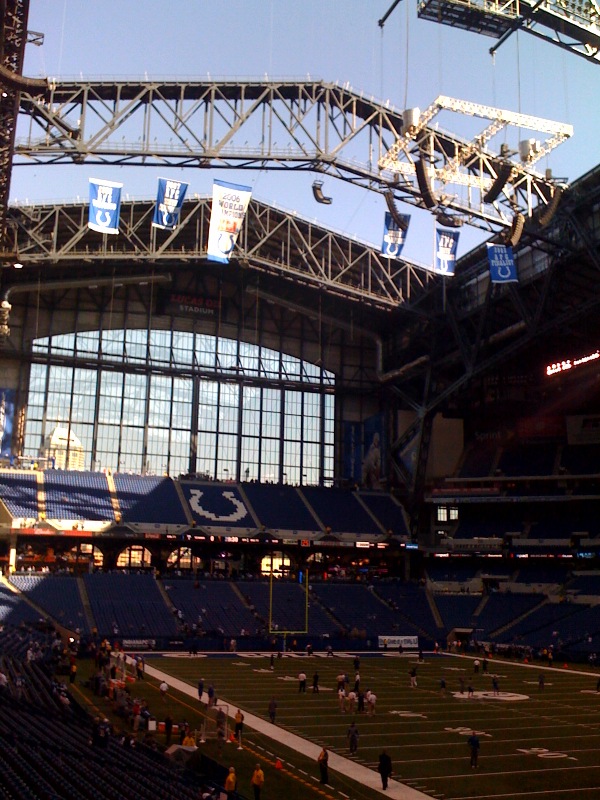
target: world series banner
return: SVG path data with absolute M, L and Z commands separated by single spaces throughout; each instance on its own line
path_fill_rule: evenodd
M 487 252 L 489 265 L 490 277 L 492 283 L 501 283 L 518 282 L 518 278 L 513 253 L 512 247 L 498 244 L 487 244 Z
M 438 274 L 449 276 L 453 276 L 455 271 L 456 255 L 459 233 L 458 231 L 449 231 L 440 229 L 436 229 L 436 244 L 434 266 L 434 272 Z
M 213 185 L 213 194 L 207 253 L 208 260 L 228 263 L 230 255 L 234 248 L 247 210 L 251 195 L 251 187 L 216 180 Z
M 403 248 L 406 239 L 406 235 L 410 221 L 410 215 L 400 215 L 405 228 L 401 228 L 389 212 L 385 212 L 384 231 L 381 253 L 386 257 L 391 258 L 399 258 Z
M 152 222 L 152 226 L 168 230 L 173 230 L 178 226 L 182 206 L 189 184 L 180 181 L 163 178 L 158 178 L 158 187 L 156 203 Z
M 120 233 L 118 227 L 119 223 L 122 183 L 89 178 L 89 207 L 88 228 L 101 233 L 116 234 Z

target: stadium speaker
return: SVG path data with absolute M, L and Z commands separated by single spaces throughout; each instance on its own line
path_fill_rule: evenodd
M 505 244 L 506 244 L 512 247 L 516 246 L 520 240 L 523 232 L 525 221 L 525 216 L 518 211 L 516 211 L 513 217 L 511 227 L 506 235 Z
M 456 215 L 451 215 L 447 213 L 443 212 L 438 212 L 436 215 L 436 219 L 439 224 L 445 227 L 454 228 L 458 228 L 464 226 L 464 218 Z
M 497 175 L 490 188 L 483 198 L 484 203 L 492 203 L 497 199 L 509 178 L 512 171 L 512 164 L 506 162 L 498 164 Z
M 408 227 L 407 221 L 399 212 L 395 204 L 394 196 L 392 190 L 385 191 L 385 198 L 389 212 L 393 220 L 400 230 L 406 231 Z
M 312 186 L 313 192 L 314 197 L 317 202 L 323 204 L 332 204 L 332 198 L 324 195 L 322 190 L 323 182 L 321 181 L 314 181 Z
M 547 226 L 553 218 L 560 202 L 563 192 L 562 188 L 558 186 L 555 186 L 551 197 L 544 210 L 539 217 L 539 223 L 542 228 Z
M 437 205 L 437 200 L 434 195 L 430 179 L 427 173 L 426 166 L 422 159 L 420 159 L 415 162 L 415 166 L 417 181 L 422 198 L 425 204 L 426 208 L 431 209 Z

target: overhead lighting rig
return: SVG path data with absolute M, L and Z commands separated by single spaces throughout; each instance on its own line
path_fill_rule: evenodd
M 421 205 L 439 217 L 441 206 L 445 215 L 450 208 L 464 223 L 474 216 L 487 219 L 490 229 L 508 232 L 510 239 L 515 225 L 522 230 L 522 224 L 535 212 L 541 224 L 546 224 L 554 213 L 564 186 L 560 190 L 548 170 L 544 175 L 535 171 L 534 165 L 574 133 L 571 125 L 440 95 L 423 113 L 417 108 L 405 109 L 401 134 L 379 162 L 379 169 L 391 172 L 390 183 L 407 183 L 421 196 Z M 469 137 L 448 132 L 436 118 L 443 113 L 444 124 L 450 115 L 459 115 L 458 129 L 472 131 L 476 119 L 487 121 L 485 127 Z M 502 135 L 502 140 L 495 151 L 492 146 Z M 514 148 L 507 143 L 508 138 L 514 139 Z

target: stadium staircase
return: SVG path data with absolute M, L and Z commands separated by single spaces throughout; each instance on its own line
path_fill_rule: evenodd
M 171 598 L 166 590 L 162 581 L 157 579 L 156 582 L 159 592 L 165 603 L 168 609 L 174 614 L 176 613 L 177 609 Z
M 440 631 L 443 631 L 444 625 L 442 618 L 436 605 L 434 595 L 431 589 L 427 586 L 425 590 L 426 596 L 428 602 L 433 616 L 437 626 Z
M 316 594 L 309 589 L 309 599 L 311 606 L 318 606 L 331 621 L 341 630 L 346 630 L 346 627 L 342 621 L 325 605 L 320 601 Z
M 109 470 L 106 475 L 110 498 L 113 509 L 115 521 L 120 522 L 122 519 L 122 514 L 118 497 L 113 475 Z
M 86 587 L 82 576 L 77 576 L 76 581 L 84 612 L 89 629 L 91 631 L 97 628 Z
M 38 519 L 42 520 L 46 519 L 46 500 L 44 484 L 44 475 L 42 471 L 38 471 L 36 474 Z

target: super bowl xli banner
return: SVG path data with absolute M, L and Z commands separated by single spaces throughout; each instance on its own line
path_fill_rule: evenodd
M 494 244 L 487 244 L 487 252 L 489 265 L 490 277 L 492 283 L 499 283 L 518 282 L 518 278 L 513 253 L 512 247 L 506 245 Z
M 385 212 L 384 229 L 381 254 L 390 258 L 399 258 L 406 239 L 406 235 L 410 221 L 410 215 L 399 215 L 404 227 L 402 227 L 397 223 L 389 212 Z
M 436 229 L 436 243 L 434 265 L 434 273 L 450 276 L 454 275 L 456 260 L 456 254 L 459 235 L 459 231 L 449 231 L 440 229 Z
M 103 233 L 118 234 L 122 183 L 90 178 L 89 183 L 89 207 L 88 228 Z
M 175 229 L 178 225 L 183 202 L 189 184 L 180 181 L 163 178 L 158 178 L 158 187 L 157 196 L 152 223 L 153 226 L 163 229 L 171 230 Z
M 251 196 L 251 187 L 216 180 L 213 185 L 213 193 L 211 217 L 210 221 L 207 256 L 209 260 L 227 263 L 236 243 Z

